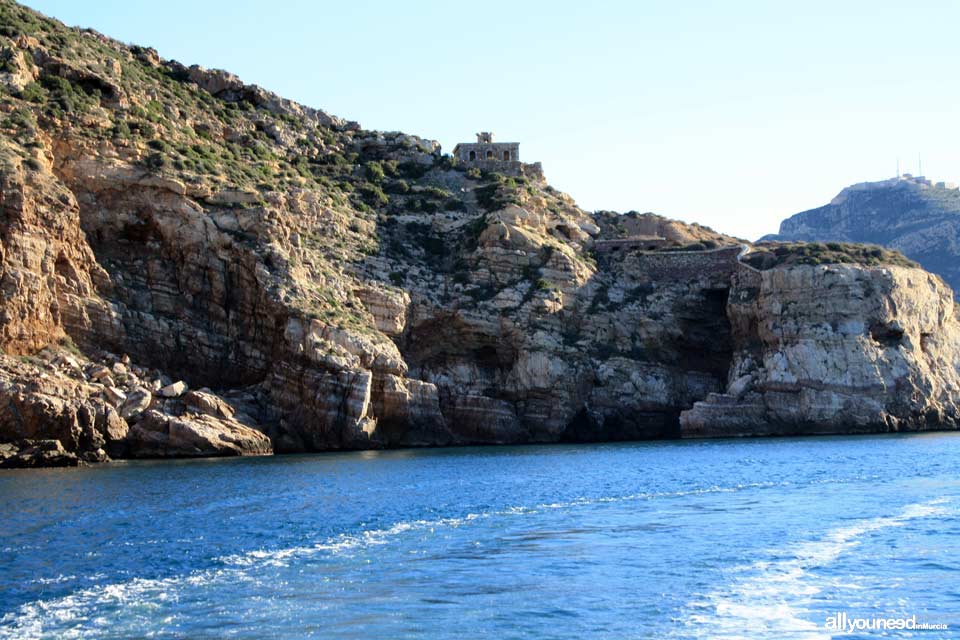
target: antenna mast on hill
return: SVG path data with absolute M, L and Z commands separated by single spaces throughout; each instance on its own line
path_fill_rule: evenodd
M 922 159 L 920 154 L 918 152 L 918 176 L 923 176 L 922 163 Z
M 896 176 L 899 181 L 900 178 L 900 169 L 899 158 L 897 155 L 896 162 Z

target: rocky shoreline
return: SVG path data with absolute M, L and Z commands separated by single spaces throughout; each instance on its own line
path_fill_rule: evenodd
M 101 461 L 110 458 L 213 456 L 421 446 L 623 440 L 756 434 L 955 429 L 960 401 L 960 333 L 950 291 L 941 280 L 890 255 L 830 254 L 851 264 L 779 263 L 776 254 L 765 272 L 740 263 L 743 240 L 651 214 L 584 211 L 535 171 L 507 175 L 459 165 L 433 141 L 403 133 L 373 131 L 281 98 L 220 71 L 164 60 L 153 50 L 123 44 L 91 31 L 68 28 L 7 0 L 0 3 L 7 30 L 0 34 L 0 165 L 0 448 L 6 466 Z
M 47 348 L 34 357 L 0 359 L 0 395 L 6 402 L 0 409 L 5 442 L 0 449 L 0 468 L 47 466 L 68 466 L 104 462 L 111 459 L 265 455 L 273 452 L 269 439 L 252 425 L 250 417 L 240 409 L 250 399 L 239 395 L 229 402 L 207 389 L 192 390 L 182 381 L 173 381 L 162 374 L 131 364 L 129 358 L 103 355 L 96 362 L 61 349 Z

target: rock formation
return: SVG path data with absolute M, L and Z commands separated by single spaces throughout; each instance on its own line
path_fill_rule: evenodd
M 919 270 L 893 266 L 867 268 L 847 265 L 795 266 L 761 272 L 741 271 L 734 280 L 728 308 L 734 344 L 734 355 L 725 392 L 712 394 L 681 415 L 681 430 L 685 437 L 778 434 L 851 433 L 957 428 L 960 393 L 960 332 L 951 292 L 938 277 Z
M 539 178 L 505 176 L 458 167 L 432 141 L 401 133 L 378 132 L 288 101 L 223 72 L 163 60 L 156 52 L 64 26 L 6 0 L 0 0 L 0 49 L 8 61 L 0 78 L 0 284 L 4 293 L 0 326 L 0 451 L 5 465 L 65 464 L 119 457 L 230 455 L 427 445 L 608 440 L 681 436 L 681 413 L 686 434 L 712 435 L 693 418 L 706 398 L 762 397 L 763 407 L 787 407 L 769 395 L 793 375 L 799 390 L 816 387 L 776 323 L 784 306 L 795 309 L 794 330 L 829 358 L 848 348 L 819 325 L 833 317 L 815 304 L 832 285 L 811 280 L 812 293 L 778 284 L 795 271 L 777 267 L 761 274 L 766 286 L 743 284 L 755 272 L 738 261 L 742 242 L 711 230 L 646 214 L 588 213 Z M 879 356 L 865 347 L 849 365 L 862 379 L 829 383 L 844 399 L 873 372 L 887 386 L 840 414 L 801 406 L 767 414 L 840 430 L 837 416 L 854 416 L 856 429 L 953 427 L 954 389 L 945 368 L 955 360 L 951 308 L 936 305 L 947 288 L 924 272 L 847 266 L 850 279 L 874 283 L 846 306 L 842 322 L 915 331 Z M 597 241 L 658 235 L 658 250 L 593 251 Z M 908 279 L 925 287 L 907 307 L 901 298 Z M 908 309 L 933 307 L 922 324 L 901 317 Z M 779 352 L 790 366 L 773 367 Z M 878 273 L 897 274 L 887 286 Z
M 904 176 L 898 179 L 857 184 L 844 189 L 827 205 L 791 216 L 782 222 L 778 234 L 767 236 L 761 240 L 841 241 L 878 244 L 898 250 L 928 270 L 941 276 L 957 293 L 960 289 L 960 191 L 952 184 L 934 183 L 924 178 Z

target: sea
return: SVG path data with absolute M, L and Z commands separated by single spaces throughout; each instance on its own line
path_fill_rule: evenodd
M 120 462 L 84 468 L 0 471 L 0 639 L 61 638 L 459 638 L 900 638 L 960 638 L 960 432 L 906 435 L 811 437 L 394 450 L 226 459 Z

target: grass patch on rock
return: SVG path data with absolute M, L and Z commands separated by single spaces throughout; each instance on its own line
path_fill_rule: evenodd
M 910 260 L 898 251 L 875 245 L 834 242 L 792 242 L 790 243 L 763 243 L 754 246 L 753 251 L 743 258 L 743 262 L 760 270 L 799 265 L 852 264 L 864 266 L 889 266 L 918 267 L 918 264 Z

